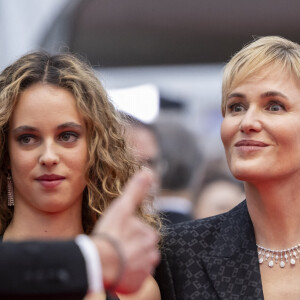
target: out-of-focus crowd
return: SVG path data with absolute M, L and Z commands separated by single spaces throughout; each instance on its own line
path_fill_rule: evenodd
M 235 179 L 231 174 L 223 157 L 211 159 L 204 154 L 199 138 L 182 122 L 169 113 L 161 113 L 157 119 L 151 123 L 146 123 L 128 114 L 123 114 L 125 127 L 125 136 L 134 156 L 136 157 L 142 166 L 149 168 L 156 174 L 156 185 L 152 189 L 154 200 L 154 207 L 160 214 L 165 225 L 177 223 L 194 219 L 204 218 L 223 213 L 229 210 L 245 199 L 243 183 Z

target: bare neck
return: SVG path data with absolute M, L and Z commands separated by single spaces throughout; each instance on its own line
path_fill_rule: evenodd
M 81 207 L 56 213 L 47 213 L 39 211 L 35 211 L 22 207 L 16 206 L 15 209 L 13 218 L 10 224 L 6 230 L 3 239 L 6 240 L 17 240 L 40 239 L 60 239 L 73 238 L 77 235 L 84 232 L 83 231 L 81 212 Z
M 245 183 L 245 189 L 249 213 L 253 224 L 257 243 L 267 248 L 276 249 L 288 248 L 300 243 L 300 193 L 299 184 L 291 182 L 290 180 L 281 180 L 277 182 L 265 182 L 257 184 Z

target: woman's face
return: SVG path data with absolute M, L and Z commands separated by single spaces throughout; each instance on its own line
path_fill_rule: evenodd
M 270 71 L 267 73 L 260 73 L 248 79 L 231 91 L 227 100 L 225 116 L 221 128 L 221 136 L 224 146 L 229 166 L 234 176 L 241 180 L 253 182 L 280 178 L 294 174 L 300 175 L 300 83 L 295 77 L 287 72 Z
M 39 83 L 31 86 L 19 95 L 18 102 L 9 122 L 9 147 L 10 167 L 14 184 L 15 205 L 20 207 L 50 213 L 55 213 L 73 208 L 81 210 L 82 194 L 86 185 L 85 174 L 88 156 L 86 133 L 84 122 L 77 109 L 74 96 L 68 91 L 59 87 Z

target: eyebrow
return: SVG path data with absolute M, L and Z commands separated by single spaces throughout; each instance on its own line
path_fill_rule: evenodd
M 26 131 L 34 132 L 32 131 L 38 131 L 38 129 L 34 127 L 26 125 L 22 125 L 24 126 L 20 126 L 12 130 L 13 133 L 16 134 Z
M 78 130 L 83 130 L 83 127 L 80 125 L 74 122 L 66 122 L 68 123 L 64 123 L 58 126 L 57 128 L 60 129 L 70 128 L 74 128 Z
M 246 96 L 244 94 L 240 93 L 231 93 L 230 95 L 229 93 L 228 100 L 232 98 L 246 98 Z
M 28 131 L 31 132 L 35 132 L 39 131 L 38 128 L 32 126 L 24 125 L 22 126 L 20 126 L 12 130 L 13 133 L 16 134 Z M 81 131 L 83 130 L 83 127 L 80 125 L 74 122 L 66 122 L 68 123 L 64 123 L 58 126 L 57 129 L 61 130 L 63 129 L 70 128 L 74 128 Z
M 288 98 L 288 97 L 281 93 L 276 91 L 269 91 L 264 93 L 260 96 L 263 98 L 266 97 L 277 96 L 282 97 L 286 99 Z
M 281 93 L 276 91 L 268 91 L 260 95 L 261 98 L 276 96 L 282 97 L 286 99 L 288 98 L 288 97 Z M 231 93 L 230 95 L 229 93 L 228 100 L 232 98 L 246 98 L 246 95 L 241 93 Z

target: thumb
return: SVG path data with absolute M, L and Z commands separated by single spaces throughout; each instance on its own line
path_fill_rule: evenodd
M 153 173 L 148 169 L 143 169 L 135 174 L 128 182 L 121 197 L 118 200 L 126 210 L 127 214 L 133 214 L 138 206 L 140 205 L 146 196 L 149 189 L 154 179 Z

